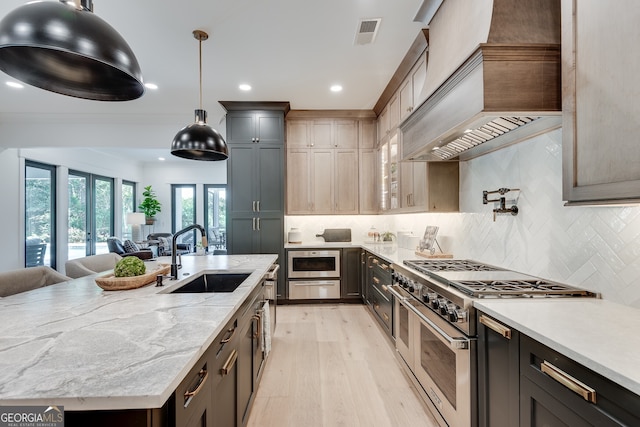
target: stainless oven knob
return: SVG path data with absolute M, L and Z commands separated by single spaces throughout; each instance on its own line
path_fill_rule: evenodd
M 429 291 L 428 291 L 425 296 L 424 299 L 426 303 L 431 303 L 435 300 L 437 299 L 437 295 L 435 292 Z
M 430 296 L 430 303 L 432 308 L 436 310 L 438 309 L 440 303 L 437 294 L 433 293 L 433 297 Z
M 467 321 L 467 311 L 462 309 L 457 309 L 455 310 L 456 318 L 456 322 L 463 322 Z
M 448 303 L 447 306 L 447 312 L 449 320 L 449 321 L 453 322 L 457 322 L 458 320 L 458 315 L 457 311 L 458 307 L 453 303 Z
M 411 280 L 409 281 L 408 282 L 408 288 L 409 292 L 413 293 L 416 290 L 417 286 L 416 282 L 412 280 Z
M 443 298 L 440 302 L 439 308 L 440 314 L 445 315 L 447 315 L 449 310 L 448 307 L 449 304 L 446 299 Z

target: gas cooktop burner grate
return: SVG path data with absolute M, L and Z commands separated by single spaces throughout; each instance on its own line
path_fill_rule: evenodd
M 502 271 L 503 269 L 474 261 L 466 260 L 405 260 L 404 264 L 417 270 L 423 273 L 426 273 L 440 271 Z
M 463 292 L 473 297 L 480 298 L 507 298 L 511 297 L 513 298 L 567 296 L 593 296 L 594 294 L 588 291 L 553 282 L 549 282 L 544 280 L 502 280 L 500 281 L 462 281 L 450 282 L 450 285 Z

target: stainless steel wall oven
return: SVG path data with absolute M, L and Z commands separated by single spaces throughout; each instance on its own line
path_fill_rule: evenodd
M 340 298 L 341 252 L 338 248 L 338 250 L 289 250 L 287 258 L 287 275 L 288 281 L 289 299 L 335 299 Z

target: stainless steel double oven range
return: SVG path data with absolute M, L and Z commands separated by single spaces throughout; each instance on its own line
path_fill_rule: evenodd
M 391 292 L 395 297 L 394 316 L 394 332 L 396 348 L 437 411 L 436 417 L 441 424 L 456 427 L 477 426 L 476 312 L 472 300 L 480 298 L 512 298 L 596 296 L 589 292 L 535 277 L 468 260 L 414 260 L 393 265 Z

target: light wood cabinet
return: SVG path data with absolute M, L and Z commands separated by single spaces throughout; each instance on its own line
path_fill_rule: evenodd
M 398 127 L 400 120 L 400 97 L 398 92 L 390 101 L 388 106 L 389 126 L 389 131 L 391 132 Z
M 425 45 L 414 63 L 404 68 L 404 80 L 397 79 L 401 82 L 378 117 L 377 123 L 379 148 L 376 181 L 380 211 L 401 212 L 454 212 L 459 210 L 459 169 L 457 163 L 437 163 L 400 161 L 403 157 L 403 136 L 399 127 L 424 100 L 422 92 L 424 87 L 426 75 L 427 53 Z
M 377 149 L 359 149 L 359 179 L 359 210 L 360 214 L 374 214 L 378 212 L 377 187 Z
M 422 210 L 427 204 L 427 162 L 411 162 L 405 161 L 400 163 L 400 181 L 401 185 L 400 194 L 400 207 L 404 209 L 411 209 Z
M 384 138 L 388 136 L 390 132 L 389 109 L 388 104 L 382 111 L 378 117 L 377 125 L 378 131 L 378 141 L 381 142 Z
M 399 121 L 400 123 L 406 119 L 423 100 L 421 96 L 425 81 L 426 75 L 426 51 L 425 51 L 402 84 L 399 90 Z
M 360 200 L 361 179 L 359 166 L 361 155 L 359 147 L 361 143 L 365 147 L 372 147 L 375 143 L 375 122 L 370 120 L 324 119 L 300 120 L 287 121 L 287 213 L 292 215 L 305 214 L 357 214 L 361 212 L 361 206 L 365 207 L 367 212 L 375 212 L 375 201 L 372 201 L 371 192 L 365 192 L 364 201 Z M 366 164 L 365 173 L 374 174 L 375 158 L 372 164 Z M 367 176 L 371 186 L 376 179 Z M 370 163 L 371 157 L 365 155 L 365 160 Z
M 312 213 L 311 202 L 311 188 L 310 157 L 311 153 L 309 149 L 288 148 L 287 152 L 287 212 L 290 214 L 294 213 L 299 214 Z
M 371 120 L 360 120 L 358 123 L 358 148 L 363 149 L 372 149 L 376 147 L 376 125 L 375 121 Z
M 637 137 L 640 133 L 640 105 L 637 101 L 640 91 L 640 81 L 637 76 L 637 71 L 640 67 L 640 57 L 637 53 L 637 41 L 640 37 L 640 27 L 637 23 L 637 2 L 633 0 L 623 0 L 612 2 L 602 2 L 595 0 L 562 0 L 562 71 L 563 101 L 563 199 L 570 203 L 583 204 L 606 204 L 640 200 L 640 146 L 637 142 Z

